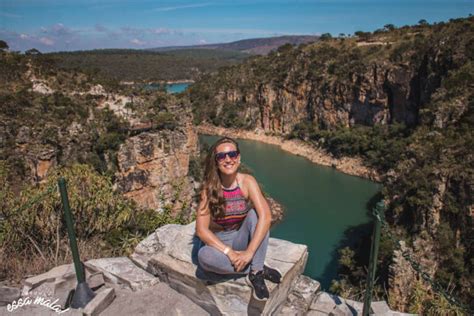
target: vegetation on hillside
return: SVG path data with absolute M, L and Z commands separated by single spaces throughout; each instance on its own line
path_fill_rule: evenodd
M 99 106 L 105 97 L 87 93 L 95 84 L 100 84 L 106 88 L 108 92 L 119 92 L 133 100 L 125 106 L 136 118 L 148 126 L 147 130 L 177 129 L 180 125 L 186 114 L 180 113 L 184 110 L 176 96 L 170 95 L 162 91 L 135 89 L 131 87 L 119 88 L 113 84 L 80 72 L 59 70 L 47 60 L 11 53 L 0 55 L 0 79 L 2 83 L 0 90 L 0 116 L 2 123 L 0 133 L 2 144 L 0 151 L 0 160 L 6 161 L 10 167 L 12 178 L 19 176 L 17 183 L 30 180 L 25 153 L 39 153 L 50 149 L 57 153 L 56 158 L 60 166 L 76 162 L 90 164 L 99 172 L 113 176 L 116 170 L 115 156 L 119 147 L 127 137 L 136 133 L 124 118 L 107 109 Z M 49 95 L 32 91 L 32 81 L 24 76 L 28 72 L 34 73 L 34 77 L 40 78 L 53 91 Z
M 37 56 L 35 58 L 52 60 L 58 67 L 68 70 L 77 70 L 97 76 L 101 76 L 112 80 L 140 82 L 179 80 L 196 80 L 204 73 L 214 72 L 220 67 L 238 63 L 248 56 L 248 54 L 230 51 L 219 51 L 203 49 L 192 49 L 160 52 L 120 49 L 105 49 L 101 50 L 66 52 L 50 53 Z
M 76 71 L 65 71 L 57 68 L 49 60 L 2 51 L 0 58 L 0 180 L 2 184 L 0 191 L 0 281 L 17 285 L 24 276 L 44 272 L 54 266 L 71 261 L 60 201 L 57 191 L 57 180 L 61 175 L 67 179 L 69 195 L 82 259 L 127 255 L 141 239 L 163 224 L 185 222 L 181 217 L 171 216 L 171 206 L 165 206 L 163 214 L 152 210 L 142 210 L 117 192 L 112 186 L 117 166 L 116 156 L 120 145 L 129 137 L 139 132 L 127 120 L 108 109 L 100 106 L 101 102 L 114 95 L 95 95 L 88 92 L 97 84 L 104 85 L 109 93 L 119 88 L 111 82 Z M 125 107 L 136 119 L 145 123 L 147 131 L 171 130 L 181 128 L 187 112 L 176 97 L 163 91 L 135 90 L 132 86 L 119 91 L 132 99 Z M 46 178 L 36 178 L 41 160 L 51 164 Z M 52 90 L 47 93 L 34 92 L 32 87 L 39 82 L 46 85 Z M 53 187 L 53 192 L 30 206 L 30 201 L 47 190 Z
M 88 165 L 77 164 L 57 169 L 51 173 L 46 182 L 39 185 L 27 185 L 18 193 L 14 193 L 8 181 L 9 172 L 7 163 L 0 160 L 0 181 L 4 184 L 0 190 L 0 259 L 2 263 L 0 270 L 0 280 L 18 284 L 25 275 L 41 273 L 61 264 L 70 263 L 72 260 L 62 206 L 57 187 L 57 181 L 61 176 L 66 179 L 70 205 L 75 224 L 75 231 L 82 261 L 94 258 L 129 255 L 137 244 L 158 227 L 170 223 L 184 223 L 184 219 L 171 217 L 169 209 L 162 213 L 158 213 L 153 210 L 145 210 L 137 211 L 136 205 L 115 191 L 110 178 L 100 174 Z M 52 187 L 52 192 L 34 203 L 30 202 L 45 192 Z

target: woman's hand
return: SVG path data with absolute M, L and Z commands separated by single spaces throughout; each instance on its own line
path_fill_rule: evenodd
M 254 254 L 248 250 L 244 251 L 239 251 L 231 250 L 228 255 L 229 258 L 233 265 L 236 272 L 240 272 L 241 271 L 250 263 L 253 258 Z

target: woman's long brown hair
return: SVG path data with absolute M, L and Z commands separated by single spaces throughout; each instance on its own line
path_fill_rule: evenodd
M 216 148 L 221 144 L 225 143 L 229 143 L 234 144 L 237 150 L 239 150 L 238 143 L 234 139 L 227 137 L 223 137 L 214 143 L 210 148 L 207 156 L 205 162 L 204 182 L 203 185 L 202 190 L 205 190 L 209 209 L 213 218 L 218 218 L 224 216 L 225 208 L 225 200 L 223 194 L 219 172 L 217 165 L 216 158 Z

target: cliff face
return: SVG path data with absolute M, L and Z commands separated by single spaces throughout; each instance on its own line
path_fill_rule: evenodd
M 118 152 L 117 159 L 119 165 L 116 183 L 119 190 L 143 207 L 161 210 L 166 206 L 171 206 L 175 212 L 183 207 L 190 206 L 194 196 L 194 182 L 187 176 L 190 156 L 196 154 L 197 148 L 197 135 L 194 129 L 189 125 L 180 130 L 173 131 L 145 132 L 127 139 Z
M 322 129 L 331 129 L 342 126 L 367 125 L 401 123 L 411 126 L 418 124 L 420 110 L 430 99 L 432 94 L 439 86 L 448 69 L 456 67 L 451 60 L 442 55 L 441 51 L 428 52 L 421 57 L 422 61 L 416 63 L 383 61 L 376 61 L 365 63 L 360 72 L 349 72 L 342 81 L 328 73 L 326 69 L 318 80 L 307 80 L 311 75 L 311 61 L 305 59 L 301 67 L 290 67 L 282 83 L 277 85 L 271 82 L 264 82 L 251 86 L 243 86 L 238 82 L 229 82 L 224 85 L 220 81 L 213 82 L 215 88 L 206 101 L 218 109 L 215 117 L 225 115 L 229 108 L 236 105 L 236 113 L 247 125 L 242 127 L 257 128 L 280 134 L 289 134 L 298 123 L 308 121 Z M 246 81 L 258 81 L 250 66 L 249 72 L 245 73 Z M 300 58 L 309 59 L 309 53 L 303 51 Z M 202 87 L 195 87 L 197 92 Z

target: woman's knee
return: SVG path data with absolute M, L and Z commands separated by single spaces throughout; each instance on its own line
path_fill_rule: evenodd
M 199 250 L 198 255 L 198 261 L 201 267 L 206 270 L 208 271 L 219 272 L 225 258 L 221 258 L 225 255 L 214 248 L 209 246 L 204 246 Z
M 198 261 L 202 268 L 203 267 L 205 269 L 209 268 L 211 266 L 212 260 L 212 248 L 207 246 L 203 246 L 198 252 Z

